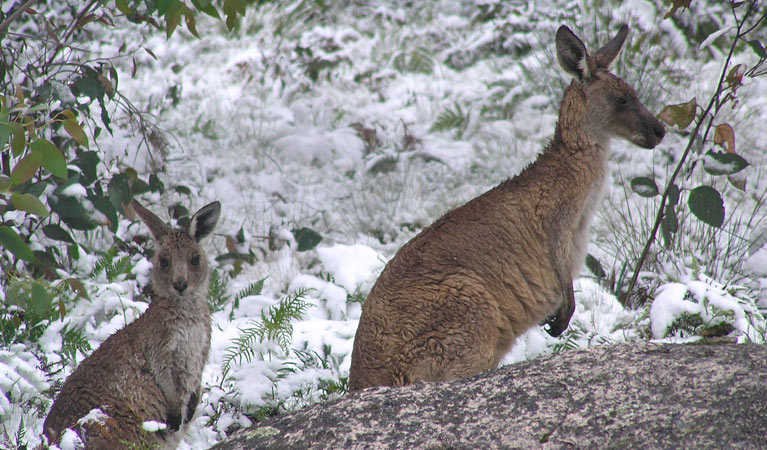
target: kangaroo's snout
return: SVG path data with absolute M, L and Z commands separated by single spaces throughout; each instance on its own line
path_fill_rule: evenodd
M 183 279 L 174 281 L 173 286 L 174 290 L 179 294 L 183 294 L 186 290 L 188 286 L 188 282 L 186 280 Z

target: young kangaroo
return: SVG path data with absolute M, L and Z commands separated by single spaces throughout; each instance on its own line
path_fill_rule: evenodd
M 206 302 L 209 271 L 205 253 L 198 242 L 213 231 L 220 214 L 220 202 L 213 202 L 197 211 L 183 230 L 175 230 L 134 200 L 131 206 L 148 228 L 156 241 L 157 249 L 150 275 L 152 285 L 151 304 L 139 318 L 110 337 L 76 368 L 63 386 L 44 423 L 44 433 L 52 444 L 58 441 L 66 428 L 74 428 L 88 449 L 116 449 L 152 446 L 169 449 L 176 448 L 183 435 L 182 426 L 192 419 L 201 394 L 201 374 L 208 357 L 211 329 L 209 308 Z M 141 428 L 145 421 L 163 422 L 168 426 L 166 430 L 150 433 Z
M 591 56 L 580 39 L 564 25 L 556 33 L 556 51 L 560 66 L 575 78 L 565 91 L 553 140 L 535 162 L 519 174 L 455 210 L 450 211 L 402 247 L 385 268 L 366 300 L 353 346 L 349 390 L 381 385 L 398 386 L 416 382 L 456 379 L 494 368 L 520 334 L 545 320 L 550 335 L 557 336 L 567 327 L 575 307 L 572 280 L 579 272 L 585 257 L 589 226 L 607 177 L 608 143 L 614 135 L 648 149 L 660 143 L 666 131 L 639 100 L 633 88 L 607 70 L 624 43 L 629 28 L 624 24 L 613 39 Z

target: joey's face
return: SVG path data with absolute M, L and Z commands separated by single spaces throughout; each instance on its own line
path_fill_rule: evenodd
M 596 133 L 606 136 L 618 136 L 644 148 L 652 148 L 661 142 L 665 134 L 665 128 L 641 102 L 633 88 L 621 79 L 606 71 L 601 70 L 596 73 L 594 78 L 586 82 L 584 87 L 586 96 L 587 110 L 591 117 L 587 122 L 593 124 Z
M 207 285 L 208 266 L 206 258 L 199 244 L 182 231 L 174 231 L 162 237 L 153 262 L 152 275 L 153 288 L 157 294 L 164 295 L 174 298 L 186 296 L 187 294 L 203 292 Z

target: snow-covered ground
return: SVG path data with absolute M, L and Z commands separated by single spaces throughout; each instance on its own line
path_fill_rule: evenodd
M 391 2 L 274 2 L 248 12 L 239 31 L 228 34 L 220 23 L 200 17 L 198 40 L 179 30 L 172 38 L 128 25 L 82 45 L 99 55 L 114 56 L 122 45 L 133 55 L 119 59 L 120 92 L 171 136 L 166 149 L 144 143 L 134 124 L 114 110 L 114 135 L 102 135 L 98 142 L 115 168 L 133 167 L 142 175 L 161 164 L 166 194 L 147 194 L 142 202 L 163 217 L 168 207 L 179 202 L 192 211 L 215 199 L 223 203 L 221 222 L 207 244 L 213 257 L 236 250 L 256 257 L 231 277 L 232 263 L 210 261 L 222 276 L 230 299 L 214 316 L 211 353 L 203 375 L 204 393 L 197 417 L 181 448 L 205 449 L 253 420 L 341 395 L 349 368 L 354 335 L 363 300 L 385 264 L 402 244 L 439 216 L 520 171 L 544 147 L 553 134 L 559 99 L 569 80 L 552 54 L 554 33 L 561 23 L 569 24 L 591 48 L 613 34 L 622 20 L 631 24 L 628 46 L 615 67 L 652 111 L 696 97 L 701 104 L 712 95 L 726 51 L 716 39 L 696 48 L 677 24 L 665 19 L 666 1 L 630 0 L 612 9 L 596 8 L 587 1 L 496 2 L 447 0 L 417 3 Z M 575 284 L 577 308 L 567 331 L 556 340 L 537 327 L 524 334 L 502 362 L 506 364 L 572 348 L 645 340 L 683 342 L 717 330 L 739 341 L 764 341 L 767 304 L 767 228 L 761 206 L 767 182 L 764 175 L 767 105 L 767 77 L 749 79 L 738 91 L 738 106 L 721 112 L 716 123 L 729 122 L 735 130 L 739 153 L 751 163 L 745 173 L 747 190 L 743 193 L 699 170 L 680 182 L 683 188 L 709 183 L 724 192 L 728 221 L 717 239 L 680 205 L 680 236 L 670 251 L 655 249 L 639 282 L 647 292 L 648 304 L 635 310 L 624 308 L 615 296 L 615 284 L 597 280 L 585 267 Z M 109 281 L 105 275 L 85 281 L 90 298 L 69 306 L 65 320 L 51 322 L 37 342 L 0 349 L 0 444 L 37 446 L 51 400 L 45 392 L 67 378 L 76 365 L 72 361 L 50 374 L 62 358 L 62 329 L 80 327 L 93 348 L 147 308 L 138 293 L 148 280 L 149 263 L 136 256 L 131 271 Z M 646 237 L 658 201 L 633 194 L 628 181 L 635 176 L 653 176 L 662 187 L 686 143 L 687 135 L 671 131 L 653 152 L 614 141 L 610 184 L 594 224 L 590 252 L 617 279 L 625 262 L 629 276 Z M 294 320 L 288 346 L 276 341 L 249 341 L 251 352 L 234 357 L 238 344 L 278 305 L 298 296 L 306 303 L 301 319 Z M 695 2 L 685 23 L 716 23 L 723 29 L 732 19 L 706 2 Z M 293 231 L 306 227 L 322 235 L 321 243 L 308 251 L 300 251 Z M 126 239 L 146 229 L 123 219 L 117 234 Z M 264 278 L 262 292 L 235 300 L 236 294 Z M 90 273 L 97 261 L 82 259 L 72 273 Z M 753 52 L 736 52 L 736 63 L 754 64 Z

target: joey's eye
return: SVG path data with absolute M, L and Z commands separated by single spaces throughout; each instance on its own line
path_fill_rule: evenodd
M 170 260 L 164 257 L 160 257 L 159 260 L 160 265 L 162 268 L 166 268 L 170 266 Z
M 628 102 L 626 98 L 624 97 L 615 97 L 615 103 L 618 105 L 626 105 Z
M 189 264 L 193 266 L 199 266 L 200 262 L 200 260 L 199 256 L 194 256 L 189 259 Z

